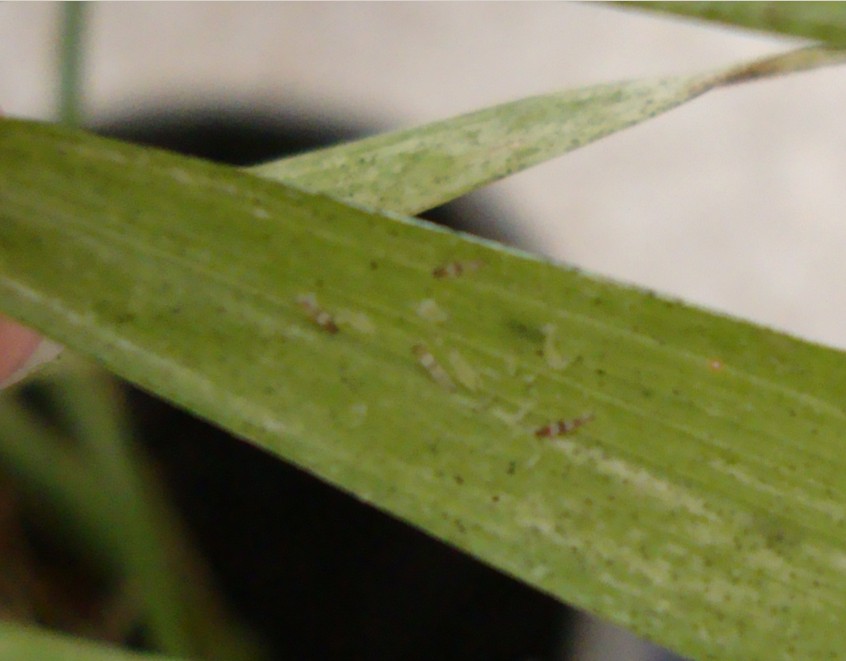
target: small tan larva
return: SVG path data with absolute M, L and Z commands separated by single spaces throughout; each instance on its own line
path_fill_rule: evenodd
M 535 432 L 535 436 L 541 438 L 552 438 L 569 434 L 593 420 L 594 416 L 590 413 L 576 418 L 559 420 L 539 428 Z
M 466 273 L 470 273 L 479 270 L 483 265 L 482 261 L 476 260 L 463 262 L 461 261 L 454 261 L 443 264 L 437 267 L 432 271 L 432 275 L 436 278 L 442 279 L 449 278 L 457 278 Z
M 314 294 L 308 293 L 297 297 L 297 302 L 306 313 L 307 316 L 318 326 L 327 332 L 333 334 L 338 332 L 339 328 L 331 314 L 319 305 Z
M 411 348 L 419 363 L 426 371 L 435 383 L 448 390 L 452 391 L 456 390 L 456 386 L 452 379 L 424 344 L 418 344 Z

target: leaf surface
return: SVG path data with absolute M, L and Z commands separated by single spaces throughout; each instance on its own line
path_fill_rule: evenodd
M 96 359 L 112 370 L 525 581 L 694 658 L 762 659 L 779 649 L 792 658 L 836 658 L 841 654 L 846 585 L 846 451 L 846 358 L 843 354 L 736 320 L 712 314 L 418 221 L 380 215 L 204 162 L 109 141 L 57 127 L 8 120 L 0 123 L 0 309 Z

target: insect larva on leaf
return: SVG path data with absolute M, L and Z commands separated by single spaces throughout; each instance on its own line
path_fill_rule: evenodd
M 309 293 L 298 296 L 296 300 L 305 312 L 308 317 L 318 326 L 327 332 L 333 334 L 337 333 L 339 329 L 332 315 L 318 304 L 317 300 L 314 294 Z
M 569 434 L 593 420 L 593 414 L 587 414 L 576 418 L 559 420 L 539 428 L 535 432 L 535 436 L 541 438 L 552 438 Z
M 434 382 L 446 389 L 452 391 L 456 389 L 456 386 L 452 379 L 424 344 L 418 344 L 411 348 L 414 355 L 415 355 L 419 363 L 427 372 Z
M 464 274 L 479 270 L 483 265 L 482 261 L 476 260 L 463 262 L 461 261 L 454 261 L 443 264 L 437 267 L 432 271 L 432 275 L 436 278 L 442 279 L 449 278 L 457 278 Z

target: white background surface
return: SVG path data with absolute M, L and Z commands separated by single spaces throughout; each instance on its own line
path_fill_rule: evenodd
M 779 51 L 799 42 L 600 6 L 541 3 L 321 4 L 108 3 L 90 6 L 86 87 L 90 119 L 164 105 L 188 107 L 210 102 L 265 109 L 320 109 L 387 128 L 409 126 L 531 94 L 628 78 L 695 72 Z M 843 300 L 846 251 L 846 73 L 846 66 L 713 92 L 679 109 L 491 187 L 515 222 L 524 226 L 535 248 L 598 273 L 639 284 L 837 346 L 846 347 L 846 307 Z M 55 108 L 58 8 L 55 4 L 0 3 L 0 105 L 7 115 L 48 119 Z

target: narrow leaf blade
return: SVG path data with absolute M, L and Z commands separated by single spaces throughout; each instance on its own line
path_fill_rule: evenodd
M 376 136 L 249 168 L 251 173 L 371 208 L 413 215 L 434 207 L 497 180 L 654 117 L 719 86 L 843 62 L 846 58 L 844 52 L 819 48 L 799 50 L 705 74 L 609 84 L 527 98 L 420 127 Z
M 816 40 L 838 47 L 846 47 L 846 3 L 840 2 L 710 2 L 633 2 L 617 3 L 622 7 L 635 7 L 646 10 L 662 12 L 757 30 Z
M 79 639 L 7 622 L 0 622 L 0 658 L 18 661 L 176 661 L 176 657 L 168 657 L 134 652 Z

